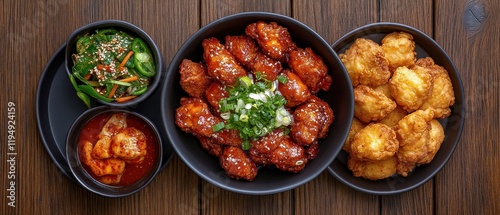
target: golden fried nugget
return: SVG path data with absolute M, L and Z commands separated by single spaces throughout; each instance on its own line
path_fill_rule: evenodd
M 428 148 L 427 147 L 430 140 L 430 127 L 431 129 L 430 121 L 434 118 L 434 113 L 432 109 L 428 109 L 426 110 L 418 110 L 409 114 L 399 121 L 395 129 L 399 143 L 399 148 L 397 154 L 399 163 L 398 166 L 398 173 L 406 177 L 416 164 L 427 155 Z
M 384 160 L 395 155 L 399 147 L 399 143 L 396 137 L 396 133 L 393 129 L 388 126 L 384 124 L 378 123 L 370 123 L 365 127 L 358 131 L 354 136 L 351 142 L 350 156 L 363 161 L 377 161 Z
M 209 86 L 212 81 L 208 75 L 206 67 L 203 63 L 197 63 L 192 61 L 188 59 L 184 59 L 179 67 L 180 79 L 180 84 L 183 90 L 187 92 L 191 96 L 200 98 L 204 96 L 206 88 Z
M 377 180 L 387 178 L 395 174 L 397 169 L 398 162 L 396 156 L 392 156 L 383 160 L 372 162 L 366 161 L 362 161 L 352 157 L 349 157 L 347 163 L 349 168 L 353 173 L 354 177 L 360 177 L 371 180 Z
M 445 137 L 444 129 L 443 128 L 441 124 L 435 119 L 434 119 L 430 121 L 430 125 L 431 127 L 429 133 L 430 135 L 430 139 L 427 146 L 427 155 L 417 163 L 420 164 L 426 164 L 430 163 L 438 151 Z
M 389 85 L 387 82 L 386 84 L 380 85 L 376 87 L 373 88 L 374 90 L 382 93 L 388 98 L 392 100 L 393 100 L 393 99 L 390 93 Z
M 348 136 L 343 146 L 343 150 L 347 151 L 345 152 L 350 152 L 351 142 L 355 134 L 360 130 L 366 126 L 366 125 L 354 117 L 349 131 Z
M 431 93 L 421 106 L 420 109 L 424 110 L 428 108 L 435 108 L 435 118 L 443 118 L 448 117 L 451 113 L 450 106 L 454 105 L 455 99 L 452 83 L 447 71 L 441 66 L 434 64 L 433 59 L 428 57 L 417 60 L 416 65 L 428 68 L 433 76 L 433 89 Z
M 428 97 L 432 90 L 432 86 L 433 77 L 429 70 L 423 67 L 416 66 L 411 69 L 403 66 L 396 69 L 392 77 L 389 81 L 389 88 L 392 96 L 398 105 L 408 112 L 411 112 L 418 109 L 424 102 Z
M 402 118 L 404 118 L 408 113 L 401 108 L 402 107 L 397 106 L 395 109 L 388 114 L 382 119 L 377 122 L 385 124 L 392 128 L 394 128 Z
M 363 85 L 360 85 L 354 88 L 355 105 L 354 110 L 354 116 L 358 118 L 362 123 L 368 123 L 372 121 L 376 121 L 384 118 L 388 114 L 396 108 L 396 103 L 392 100 L 388 98 L 382 93 L 378 92 L 367 86 Z
M 346 50 L 344 54 L 339 55 L 340 58 L 347 70 L 353 86 L 364 85 L 375 87 L 387 83 L 391 74 L 389 70 L 388 63 L 383 50 L 379 45 L 371 40 L 363 38 L 357 38 L 348 50 Z
M 413 65 L 416 60 L 415 43 L 413 39 L 412 35 L 405 32 L 394 32 L 387 35 L 383 38 L 381 42 L 381 46 L 385 54 L 386 59 L 388 60 L 389 66 L 390 71 L 395 71 L 399 67 L 404 66 L 409 67 Z

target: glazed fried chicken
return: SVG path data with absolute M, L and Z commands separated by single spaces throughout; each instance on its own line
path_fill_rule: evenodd
M 258 164 L 264 165 L 268 165 L 272 163 L 270 159 L 272 154 L 274 151 L 284 139 L 288 137 L 282 129 L 276 129 L 270 133 L 256 140 L 251 141 L 251 147 L 249 151 L 249 154 L 252 160 Z
M 293 41 L 288 31 L 285 27 L 279 25 L 275 22 L 265 23 L 267 22 L 259 21 L 255 23 L 249 24 L 245 30 L 246 35 L 256 40 L 259 45 L 264 53 L 272 58 L 283 62 L 285 59 L 286 53 L 296 47 L 296 45 Z
M 384 94 L 364 85 L 359 85 L 354 88 L 354 98 L 355 102 L 354 113 L 355 117 L 359 119 L 362 123 L 368 123 L 372 121 L 376 121 L 382 119 L 395 109 L 397 105 L 394 101 L 386 97 Z
M 293 117 L 293 122 L 290 129 L 290 134 L 295 141 L 300 145 L 306 146 L 311 144 L 318 140 L 318 138 L 322 138 L 326 136 L 328 129 L 334 118 L 333 110 L 329 107 L 327 103 L 314 96 L 309 100 L 309 101 L 297 107 L 294 112 Z
M 203 57 L 207 67 L 207 71 L 209 76 L 219 81 L 224 84 L 233 85 L 236 78 L 247 75 L 246 70 L 238 63 L 236 59 L 220 42 L 217 38 L 212 38 L 203 39 L 202 44 L 204 50 Z
M 213 81 L 208 87 L 205 92 L 205 96 L 207 101 L 211 106 L 213 111 L 215 115 L 220 115 L 220 107 L 219 103 L 222 99 L 226 98 L 230 95 L 229 94 L 225 89 L 224 85 L 217 81 Z
M 399 67 L 403 66 L 410 67 L 414 64 L 416 60 L 415 43 L 412 35 L 405 32 L 394 32 L 387 35 L 383 38 L 381 42 L 381 46 L 385 54 L 386 59 L 388 60 L 389 66 L 390 71 L 395 71 Z
M 308 47 L 304 49 L 298 48 L 290 51 L 289 54 L 288 64 L 294 73 L 297 74 L 300 78 L 308 87 L 313 94 L 318 92 L 320 90 L 328 91 L 330 87 L 332 80 L 330 75 L 328 75 L 328 69 L 321 57 L 316 54 L 311 48 Z
M 232 146 L 224 147 L 224 148 L 220 157 L 220 164 L 225 171 L 228 176 L 235 179 L 244 179 L 249 181 L 253 181 L 257 174 L 258 170 L 255 164 L 247 155 L 241 148 Z
M 305 83 L 301 80 L 299 76 L 287 69 L 281 73 L 287 78 L 287 82 L 283 84 L 284 83 L 278 82 L 278 89 L 287 101 L 285 105 L 287 107 L 294 107 L 299 105 L 306 101 L 311 97 L 311 93 Z
M 274 150 L 271 156 L 271 162 L 276 165 L 277 168 L 283 171 L 298 172 L 302 170 L 305 166 L 308 161 L 304 148 L 300 145 L 293 142 L 291 138 L 284 138 L 280 143 L 278 147 Z
M 180 84 L 183 90 L 191 96 L 200 98 L 204 95 L 205 91 L 212 81 L 211 80 L 207 73 L 207 69 L 203 63 L 197 63 L 192 61 L 188 59 L 184 59 L 179 67 L 180 79 Z
M 381 46 L 371 40 L 362 38 L 357 38 L 350 48 L 345 51 L 345 53 L 339 55 L 340 58 L 347 70 L 353 86 L 355 87 L 359 85 L 366 85 L 371 87 L 375 87 L 387 83 L 391 75 L 388 65 L 389 65 Z

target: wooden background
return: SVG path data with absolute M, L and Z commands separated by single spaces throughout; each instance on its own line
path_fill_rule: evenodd
M 1 189 L 0 214 L 361 214 L 500 214 L 500 149 L 499 145 L 500 49 L 500 4 L 498 0 L 418 0 L 412 1 L 390 0 L 260 0 L 256 1 L 238 0 L 180 0 L 172 1 L 150 0 L 141 1 L 39 0 L 5 0 L 0 3 L 0 50 L 1 56 L 0 131 L 2 142 L 0 149 L 0 185 Z M 62 175 L 45 150 L 36 125 L 35 98 L 38 81 L 47 62 L 74 29 L 91 22 L 106 19 L 121 19 L 142 27 L 155 40 L 168 64 L 182 43 L 199 28 L 218 18 L 241 11 L 268 11 L 290 16 L 308 25 L 331 43 L 354 28 L 373 22 L 388 21 L 403 23 L 416 27 L 433 37 L 451 57 L 460 72 L 466 95 L 466 122 L 462 136 L 454 154 L 445 166 L 433 179 L 416 189 L 406 193 L 390 196 L 374 196 L 355 191 L 337 181 L 326 171 L 314 180 L 293 190 L 273 195 L 259 196 L 247 196 L 224 191 L 209 184 L 199 178 L 176 156 L 147 188 L 136 194 L 125 198 L 109 199 L 88 192 Z M 8 166 L 7 159 L 7 105 L 9 101 L 16 103 L 16 144 L 17 148 L 16 175 L 16 208 L 7 207 Z

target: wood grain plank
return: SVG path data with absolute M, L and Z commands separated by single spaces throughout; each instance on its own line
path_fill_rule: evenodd
M 343 35 L 356 28 L 369 23 L 375 22 L 377 18 L 377 5 L 375 0 L 369 1 L 317 1 L 297 0 L 293 2 L 293 17 L 298 20 L 304 23 L 320 34 L 328 42 L 332 44 Z M 296 189 L 295 190 L 295 214 L 330 214 L 340 212 L 340 214 L 378 214 L 379 210 L 379 197 L 358 192 L 335 180 L 328 172 L 325 172 L 316 179 Z
M 458 146 L 449 162 L 436 177 L 436 214 L 500 214 L 500 208 L 500 170 L 500 148 L 498 144 L 500 137 L 499 129 L 500 121 L 498 114 L 500 110 L 499 100 L 500 96 L 499 52 L 500 46 L 500 30 L 498 22 L 500 18 L 500 2 L 493 0 L 475 1 L 461 0 L 452 2 L 436 1 L 435 37 L 437 41 L 450 56 L 454 62 L 459 72 L 464 85 L 466 118 L 464 129 Z
M 404 1 L 392 0 L 380 0 L 380 21 L 385 22 L 395 22 L 405 24 L 416 28 L 431 36 L 433 35 L 433 0 Z M 429 182 L 418 188 L 409 192 L 398 195 L 388 196 L 381 196 L 381 214 L 409 214 L 432 214 L 434 207 L 434 193 L 433 178 Z
M 204 214 L 268 214 L 292 214 L 292 191 L 272 195 L 260 196 L 243 195 L 222 190 L 204 181 L 201 188 L 204 192 L 201 199 L 201 213 Z M 254 1 L 236 0 L 238 1 L 228 0 L 201 0 L 201 22 L 203 26 L 219 18 L 236 13 L 250 11 L 261 11 L 272 12 L 286 15 L 290 15 L 291 2 L 287 0 L 271 1 L 262 0 Z

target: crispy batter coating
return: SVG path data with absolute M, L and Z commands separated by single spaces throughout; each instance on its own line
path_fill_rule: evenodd
M 278 147 L 273 152 L 271 156 L 271 162 L 276 165 L 277 168 L 284 171 L 297 172 L 301 171 L 305 166 L 308 161 L 305 151 L 303 147 L 293 142 L 291 138 L 284 138 L 280 143 Z
M 373 88 L 375 91 L 383 93 L 386 97 L 392 100 L 393 100 L 393 99 L 390 93 L 389 85 L 387 82 L 386 84 L 380 85 L 376 87 Z
M 362 161 L 352 157 L 348 157 L 348 167 L 353 173 L 354 177 L 360 177 L 371 180 L 377 180 L 387 178 L 395 174 L 396 173 L 396 169 L 398 162 L 396 156 L 392 156 L 383 160 L 372 162 L 366 161 Z
M 278 81 L 278 89 L 287 101 L 285 105 L 287 107 L 294 107 L 301 104 L 309 99 L 311 95 L 311 93 L 308 88 L 305 84 L 299 77 L 299 76 L 287 69 L 281 73 L 287 77 L 287 82 L 284 84 Z
M 398 166 L 398 173 L 406 177 L 416 164 L 428 154 L 428 143 L 430 139 L 430 130 L 431 126 L 429 122 L 433 119 L 434 115 L 432 108 L 425 110 L 418 110 L 409 114 L 399 121 L 395 129 L 400 146 L 397 155 L 399 163 Z
M 389 69 L 387 60 L 381 46 L 371 40 L 363 38 L 358 38 L 344 53 L 339 55 L 340 58 L 347 70 L 353 86 L 364 85 L 375 87 L 387 83 L 391 75 Z
M 258 164 L 264 165 L 268 165 L 272 163 L 271 160 L 271 156 L 274 151 L 284 139 L 288 137 L 282 129 L 276 129 L 270 133 L 266 135 L 255 140 L 251 141 L 251 147 L 249 151 L 249 155 L 252 160 Z
M 244 179 L 249 181 L 253 181 L 256 176 L 258 171 L 256 165 L 247 155 L 240 147 L 229 146 L 224 148 L 220 157 L 220 164 L 225 171 L 228 176 L 235 179 Z
M 426 164 L 430 163 L 440 148 L 445 136 L 444 130 L 441 124 L 435 119 L 434 119 L 430 121 L 430 125 L 431 127 L 429 132 L 430 138 L 427 147 L 427 155 L 417 163 L 420 164 Z
M 395 109 L 388 114 L 382 119 L 377 122 L 385 124 L 392 128 L 394 128 L 401 119 L 405 117 L 408 113 L 401 108 L 402 107 L 397 106 Z
M 316 93 L 320 90 L 328 91 L 330 87 L 331 83 L 331 78 L 328 74 L 328 68 L 323 61 L 310 47 L 304 48 L 306 49 L 298 48 L 290 51 L 289 54 L 288 64 L 294 73 L 296 73 L 300 78 L 308 87 L 312 93 Z
M 352 140 L 355 134 L 359 131 L 366 126 L 365 124 L 360 121 L 355 117 L 354 117 L 349 131 L 348 136 L 343 146 L 343 150 L 350 153 L 351 145 Z
M 290 134 L 295 141 L 300 145 L 306 146 L 311 144 L 319 138 L 325 137 L 328 132 L 329 127 L 332 122 L 334 118 L 333 110 L 329 106 L 327 103 L 314 96 L 313 95 L 309 101 L 297 107 L 294 112 L 293 117 L 293 122 L 290 129 Z
M 381 42 L 381 46 L 385 54 L 386 59 L 388 60 L 389 66 L 390 71 L 395 71 L 398 67 L 403 66 L 409 67 L 413 65 L 416 60 L 415 43 L 411 34 L 404 32 L 394 32 L 387 35 L 383 38 Z
M 433 87 L 432 91 L 429 96 L 424 102 L 420 108 L 420 109 L 424 110 L 428 108 L 435 108 L 435 118 L 443 118 L 447 117 L 452 113 L 450 108 L 455 102 L 455 98 L 452 83 L 447 71 L 441 66 L 435 64 L 432 58 L 427 57 L 427 58 L 418 59 L 416 65 L 419 66 L 428 68 L 433 76 Z
M 368 123 L 372 121 L 376 121 L 384 118 L 388 114 L 396 108 L 396 103 L 392 100 L 386 97 L 384 94 L 364 85 L 359 85 L 354 88 L 354 97 L 355 103 L 354 112 L 354 116 L 358 118 L 362 123 Z
M 272 58 L 276 59 L 280 61 L 284 61 L 287 52 L 292 49 L 296 48 L 296 44 L 292 40 L 287 28 L 279 25 L 275 22 L 265 23 L 267 22 L 259 21 L 255 23 L 249 24 L 245 30 L 246 35 L 256 40 L 260 47 L 264 53 Z
M 188 59 L 184 59 L 179 67 L 180 79 L 180 84 L 183 90 L 191 96 L 201 98 L 204 94 L 206 89 L 212 81 L 207 72 L 205 65 L 202 63 L 197 63 L 192 61 Z
M 221 83 L 217 81 L 213 81 L 205 90 L 205 96 L 207 101 L 211 106 L 214 114 L 219 115 L 220 115 L 220 107 L 219 102 L 223 99 L 229 97 L 229 94 Z
M 393 129 L 388 126 L 384 124 L 378 123 L 370 123 L 365 127 L 358 131 L 354 136 L 351 142 L 350 156 L 363 161 L 377 161 L 384 160 L 395 155 L 399 147 L 399 143 L 396 137 L 396 133 Z
M 211 38 L 203 39 L 202 44 L 204 51 L 203 57 L 206 64 L 207 68 L 208 75 L 225 84 L 232 85 L 236 78 L 247 75 L 246 70 L 240 65 L 236 59 L 220 42 L 217 38 Z
M 411 69 L 403 66 L 396 69 L 392 77 L 389 82 L 389 86 L 392 97 L 395 99 L 396 103 L 402 107 L 405 111 L 410 112 L 417 110 L 421 106 L 431 93 L 433 84 L 433 77 L 429 70 L 423 67 L 416 66 Z

